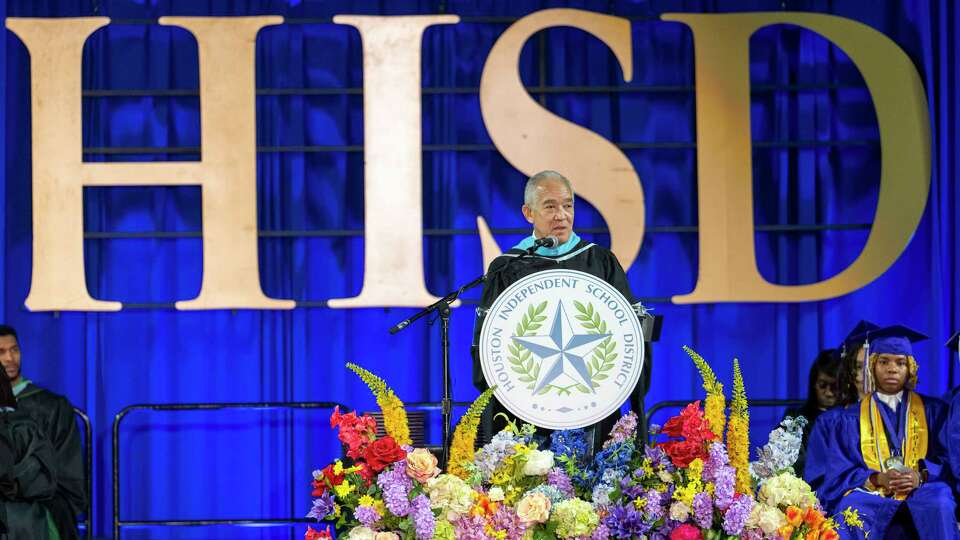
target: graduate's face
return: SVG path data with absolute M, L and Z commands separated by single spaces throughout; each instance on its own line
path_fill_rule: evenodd
M 879 354 L 874 367 L 874 373 L 877 389 L 886 394 L 895 394 L 904 389 L 907 380 L 909 369 L 909 362 L 906 356 L 902 355 L 884 354 Z
M 533 207 L 523 204 L 522 211 L 527 221 L 534 225 L 535 236 L 539 238 L 550 236 L 556 236 L 561 244 L 568 241 L 572 232 L 574 218 L 573 195 L 561 180 L 550 179 L 537 184 L 536 203 Z
M 815 382 L 815 388 L 816 396 L 819 408 L 824 409 L 832 407 L 836 404 L 837 390 L 837 380 L 836 378 L 822 372 L 818 372 L 817 378 Z
M 21 356 L 18 342 L 16 337 L 11 335 L 0 336 L 0 362 L 12 384 L 18 383 L 20 379 Z

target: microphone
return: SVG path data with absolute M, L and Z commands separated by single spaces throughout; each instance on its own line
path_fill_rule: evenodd
M 534 243 L 534 249 L 541 247 L 552 248 L 557 247 L 560 243 L 559 239 L 555 236 L 548 236 L 536 239 Z

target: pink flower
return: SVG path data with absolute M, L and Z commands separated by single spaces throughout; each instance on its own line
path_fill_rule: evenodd
M 703 540 L 702 532 L 695 526 L 688 524 L 683 524 L 672 530 L 669 536 L 670 540 Z

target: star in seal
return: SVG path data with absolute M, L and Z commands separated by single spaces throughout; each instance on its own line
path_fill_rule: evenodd
M 561 301 L 559 302 L 549 334 L 540 336 L 511 336 L 514 342 L 525 347 L 533 354 L 541 359 L 541 367 L 533 391 L 533 396 L 564 374 L 595 394 L 584 358 L 596 347 L 598 342 L 612 335 L 608 333 L 604 334 L 576 334 Z

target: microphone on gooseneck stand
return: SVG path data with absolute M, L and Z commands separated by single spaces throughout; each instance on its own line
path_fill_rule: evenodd
M 535 240 L 533 245 L 529 249 L 528 247 L 528 252 L 532 254 L 537 249 L 541 247 L 554 248 L 560 245 L 559 239 L 555 236 L 546 236 Z

